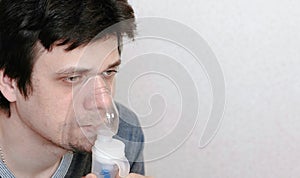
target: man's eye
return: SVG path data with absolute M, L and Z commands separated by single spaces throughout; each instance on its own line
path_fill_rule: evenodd
M 76 83 L 80 81 L 81 81 L 82 77 L 83 76 L 72 76 L 64 78 L 64 81 L 70 83 Z
M 111 78 L 119 71 L 112 69 L 114 70 L 109 70 L 102 72 L 102 75 L 106 78 Z

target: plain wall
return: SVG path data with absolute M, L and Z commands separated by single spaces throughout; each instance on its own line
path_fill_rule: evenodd
M 203 107 L 200 114 L 200 118 L 186 140 L 175 150 L 158 159 L 149 156 L 153 150 L 160 150 L 164 151 L 164 147 L 145 147 L 146 173 L 157 178 L 182 178 L 186 177 L 197 178 L 277 178 L 300 177 L 300 118 L 300 69 L 300 1 L 292 0 L 279 1 L 263 0 L 227 0 L 223 1 L 213 0 L 208 1 L 198 0 L 187 0 L 183 1 L 169 0 L 130 0 L 138 18 L 151 16 L 168 18 L 182 23 L 197 31 L 208 44 L 220 63 L 224 75 L 226 87 L 226 108 L 221 126 L 213 140 L 205 148 L 199 148 L 199 141 L 211 104 L 211 97 L 205 88 L 210 85 L 203 81 L 202 90 L 199 94 Z M 145 132 L 146 142 L 153 141 L 158 130 L 152 130 L 146 127 Z M 139 85 L 139 98 L 143 97 L 143 92 L 145 85 Z M 169 124 L 165 123 L 160 127 L 168 129 Z M 199 71 L 199 76 L 203 76 L 203 71 Z M 163 118 L 168 122 L 173 122 L 168 118 Z M 167 134 L 175 134 L 178 132 L 174 131 Z M 173 142 L 165 138 L 166 142 Z

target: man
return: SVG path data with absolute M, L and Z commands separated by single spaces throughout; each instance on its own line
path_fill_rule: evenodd
M 97 123 L 101 119 L 89 114 L 102 111 L 105 107 L 105 102 L 96 102 L 77 99 L 86 82 L 92 80 L 99 81 L 96 87 L 106 86 L 110 93 L 113 89 L 114 77 L 120 63 L 120 42 L 123 35 L 133 38 L 135 26 L 133 19 L 110 30 L 104 30 L 112 25 L 134 17 L 132 9 L 125 0 L 0 0 L 0 7 L 0 112 L 0 177 L 79 177 L 89 174 L 91 165 L 91 148 L 96 138 Z M 141 129 L 123 121 L 124 117 L 132 118 L 130 122 L 137 122 L 136 116 L 122 105 L 118 105 L 121 121 L 117 137 L 126 143 L 126 154 L 131 164 L 131 172 L 142 174 L 144 173 L 142 150 L 143 135 Z M 145 177 L 137 174 L 130 174 L 127 178 L 140 177 Z

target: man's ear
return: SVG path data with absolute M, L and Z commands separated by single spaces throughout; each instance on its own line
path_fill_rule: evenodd
M 0 70 L 0 90 L 3 96 L 10 102 L 15 102 L 16 100 L 16 89 L 17 89 L 16 85 L 15 80 L 11 78 L 6 75 L 4 75 L 4 71 L 2 70 Z

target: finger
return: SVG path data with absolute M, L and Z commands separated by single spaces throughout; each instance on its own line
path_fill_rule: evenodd
M 96 178 L 98 177 L 94 174 L 89 174 L 84 177 L 82 178 Z
M 145 176 L 133 173 L 131 173 L 125 178 L 154 178 L 150 176 Z

